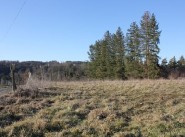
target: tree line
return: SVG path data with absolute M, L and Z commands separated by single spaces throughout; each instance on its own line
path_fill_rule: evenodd
M 41 80 L 58 81 L 65 81 L 84 80 L 88 80 L 95 79 L 95 78 L 92 74 L 93 70 L 91 73 L 90 67 L 91 63 L 78 61 L 70 61 L 59 63 L 61 62 L 53 61 L 49 62 L 31 61 L 24 62 L 14 61 L 0 61 L 0 85 L 11 85 L 11 75 L 10 66 L 15 63 L 15 78 L 16 84 L 20 85 L 26 83 L 28 79 L 29 72 L 31 72 L 32 76 L 37 78 Z M 159 78 L 171 79 L 175 79 L 181 77 L 185 77 L 185 59 L 182 55 L 179 59 L 176 59 L 176 57 L 172 57 L 168 62 L 166 58 L 162 59 L 161 63 L 159 65 Z M 118 70 L 114 72 L 117 72 L 113 75 L 112 75 L 111 79 L 115 79 L 120 78 L 121 76 L 125 76 L 121 78 L 130 78 L 132 77 L 128 77 L 128 73 L 127 71 L 123 71 L 123 72 L 127 72 L 125 75 L 120 71 L 120 75 Z M 133 67 L 133 69 L 129 71 L 133 73 L 129 75 L 136 76 L 131 78 L 142 78 L 142 73 L 136 73 L 140 70 L 138 68 L 135 72 Z M 118 78 L 116 78 L 112 76 L 116 76 Z M 133 66 L 136 67 L 138 66 Z M 99 79 L 101 78 L 96 78 Z
M 58 62 L 56 61 L 45 62 L 37 61 L 28 61 L 24 62 L 14 61 L 0 61 L 0 85 L 11 85 L 11 69 L 10 67 L 13 63 L 15 66 L 15 78 L 16 84 L 21 85 L 26 83 L 28 79 L 30 73 L 33 75 L 31 76 L 40 80 L 55 81 L 61 81 L 78 80 L 82 80 L 87 78 L 87 62 L 75 61 Z
M 90 45 L 89 51 L 88 53 L 90 61 L 88 67 L 88 77 L 95 79 L 141 79 L 148 78 L 146 79 L 168 78 L 172 78 L 185 77 L 185 60 L 182 55 L 178 60 L 174 57 L 169 60 L 169 63 L 166 58 L 162 60 L 159 64 L 160 56 L 159 58 L 160 47 L 159 49 L 161 30 L 159 30 L 159 25 L 154 14 L 147 11 L 141 18 L 139 25 L 135 22 L 131 23 L 130 27 L 127 31 L 125 35 L 119 26 L 115 33 L 111 34 L 109 31 L 105 32 L 104 37 L 101 39 L 96 41 L 94 44 Z
M 160 37 L 161 32 L 158 25 L 155 15 L 147 11 L 142 17 L 139 25 L 135 22 L 131 23 L 130 27 L 127 32 L 125 36 L 119 26 L 117 30 L 113 35 L 108 30 L 104 35 L 103 39 L 95 41 L 95 44 L 90 45 L 90 48 L 88 53 L 90 61 L 89 66 L 89 76 L 96 79 L 114 79 L 147 78 L 153 79 L 161 77 L 160 76 L 159 56 L 158 55 L 160 51 L 159 47 Z

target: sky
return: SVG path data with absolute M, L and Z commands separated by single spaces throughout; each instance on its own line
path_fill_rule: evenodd
M 142 17 L 145 11 L 149 11 L 150 13 L 154 13 L 159 24 L 159 28 L 162 32 L 160 38 L 160 42 L 159 46 L 160 50 L 159 57 L 164 58 L 171 59 L 174 55 L 178 60 L 181 55 L 185 55 L 185 0 L 110 0 L 0 0 L 0 60 L 34 61 L 51 61 L 55 60 L 60 62 L 69 61 L 88 61 L 88 54 L 89 46 L 99 39 L 103 38 L 104 33 L 108 30 L 114 34 L 118 27 L 122 28 L 124 35 L 129 28 L 131 23 L 135 21 L 139 24 Z

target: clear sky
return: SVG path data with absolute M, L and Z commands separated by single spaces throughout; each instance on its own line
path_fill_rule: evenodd
M 106 31 L 108 30 L 113 34 L 120 25 L 125 35 L 130 25 L 133 21 L 140 22 L 141 17 L 145 11 L 149 11 L 155 14 L 160 28 L 162 31 L 160 39 L 160 57 L 169 59 L 174 56 L 178 59 L 181 55 L 185 55 L 185 0 L 0 0 L 0 60 L 13 60 L 26 61 L 30 60 L 39 61 L 49 61 L 53 60 L 62 61 L 66 61 L 70 60 L 75 61 L 85 61 L 89 59 L 87 53 L 89 49 L 89 45 L 94 43 L 96 40 L 101 39 Z

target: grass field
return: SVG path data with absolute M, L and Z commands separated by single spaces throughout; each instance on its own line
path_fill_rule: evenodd
M 0 137 L 7 136 L 13 137 L 15 136 L 26 137 L 40 137 L 44 136 L 49 137 L 60 137 L 64 136 L 69 137 L 99 137 L 107 137 L 111 136 L 116 137 L 179 137 L 185 137 L 185 80 L 136 80 L 132 81 L 100 81 L 78 82 L 63 82 L 53 83 L 49 86 L 44 88 L 38 88 L 30 87 L 26 89 L 20 89 L 15 93 L 4 94 L 0 96 Z

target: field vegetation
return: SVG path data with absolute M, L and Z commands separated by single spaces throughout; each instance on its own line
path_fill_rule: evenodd
M 13 137 L 17 136 L 24 137 L 60 137 L 64 136 L 71 137 L 87 137 L 91 136 L 98 137 L 96 136 L 105 137 L 111 136 L 118 137 L 145 137 L 149 136 L 154 137 L 185 137 L 185 80 L 132 80 L 128 81 L 98 81 L 76 82 L 62 82 L 45 84 L 41 89 L 38 85 L 34 87 L 34 83 L 30 86 L 20 88 L 14 93 L 1 94 L 0 99 L 0 137 Z

